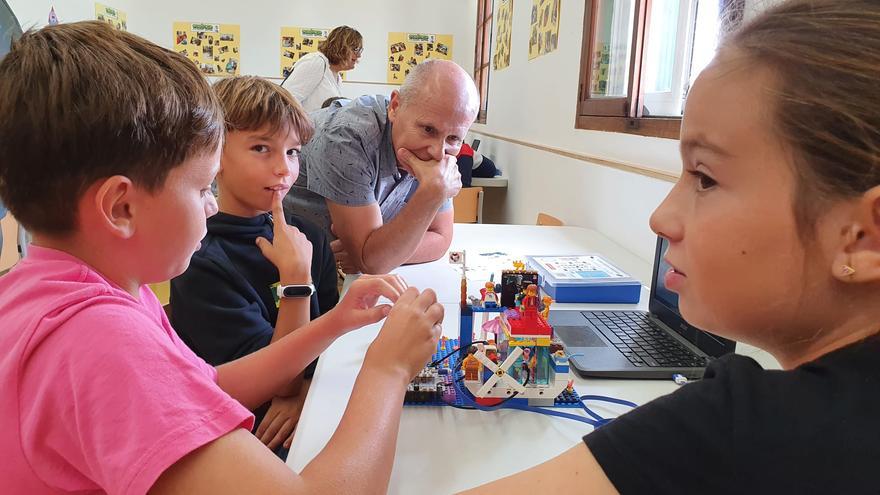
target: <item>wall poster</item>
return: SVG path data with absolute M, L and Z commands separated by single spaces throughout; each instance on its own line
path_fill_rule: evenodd
M 222 24 L 199 22 L 173 22 L 173 49 L 193 61 L 205 75 L 225 77 L 239 75 L 240 71 L 240 26 L 235 24 Z
M 401 84 L 412 68 L 426 59 L 433 58 L 452 60 L 453 36 L 451 35 L 395 32 L 389 32 L 388 37 L 388 58 L 387 83 L 392 84 Z

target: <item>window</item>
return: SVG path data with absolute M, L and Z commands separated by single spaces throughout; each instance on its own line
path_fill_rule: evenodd
M 486 119 L 488 92 L 489 73 L 491 38 L 493 10 L 493 0 L 477 0 L 477 18 L 475 43 L 474 74 L 474 80 L 480 95 L 480 107 L 477 119 L 477 123 L 485 123 Z
M 589 0 L 586 6 L 577 120 L 577 128 L 632 133 L 659 137 L 678 138 L 686 94 L 696 77 L 714 56 L 723 15 L 742 12 L 745 0 Z M 729 16 L 728 20 L 738 22 L 738 16 Z

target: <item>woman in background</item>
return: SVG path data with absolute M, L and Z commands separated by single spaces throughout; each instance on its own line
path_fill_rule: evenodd
M 363 49 L 363 38 L 358 31 L 348 26 L 340 26 L 333 29 L 326 40 L 319 45 L 318 51 L 304 56 L 295 64 L 292 72 L 282 84 L 301 104 L 307 113 L 321 108 L 322 103 L 330 97 L 342 97 L 341 86 L 341 72 L 353 69 L 359 60 Z

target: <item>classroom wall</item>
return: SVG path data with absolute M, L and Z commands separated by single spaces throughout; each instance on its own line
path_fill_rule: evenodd
M 172 44 L 172 21 L 197 21 L 239 24 L 241 29 L 241 73 L 280 78 L 279 58 L 280 30 L 281 26 L 318 27 L 333 27 L 346 24 L 358 29 L 364 37 L 364 53 L 358 66 L 347 74 L 347 80 L 343 85 L 343 94 L 351 97 L 367 94 L 389 94 L 398 86 L 386 84 L 387 32 L 418 32 L 453 35 L 453 59 L 463 67 L 472 68 L 474 53 L 474 18 L 461 16 L 463 6 L 472 4 L 472 0 L 452 0 L 440 3 L 426 0 L 384 0 L 380 3 L 355 0 L 265 0 L 200 2 L 195 0 L 106 0 L 101 3 L 127 12 L 129 30 L 170 49 Z M 94 2 L 86 0 L 45 1 L 41 0 L 11 0 L 10 5 L 23 25 L 45 25 L 50 7 L 54 5 L 61 22 L 94 18 Z
M 510 67 L 490 74 L 487 123 L 473 125 L 474 130 L 586 155 L 678 173 L 680 165 L 676 140 L 652 138 L 605 132 L 575 130 L 575 123 L 585 2 L 562 1 L 558 50 L 528 61 L 528 34 L 531 2 L 519 1 L 514 3 Z M 472 137 L 481 138 L 480 151 L 493 158 L 509 179 L 508 191 L 486 190 L 483 216 L 492 222 L 534 224 L 539 210 L 554 215 L 569 225 L 583 226 L 598 230 L 649 263 L 653 260 L 655 238 L 648 226 L 648 217 L 672 187 L 671 182 L 651 178 L 472 133 Z

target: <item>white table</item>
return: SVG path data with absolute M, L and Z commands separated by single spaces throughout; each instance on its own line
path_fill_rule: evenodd
M 391 494 L 449 494 L 509 475 L 550 459 L 581 441 L 581 437 L 592 430 L 584 423 L 521 411 L 505 410 L 487 412 L 458 410 L 447 407 L 406 407 L 402 415 L 395 459 L 389 490 Z M 366 350 L 380 328 L 377 324 L 349 334 L 336 341 L 320 358 L 286 463 L 298 472 L 324 447 L 340 421 Z M 578 227 L 556 227 L 456 224 L 452 250 L 466 250 L 469 263 L 477 259 L 479 253 L 499 251 L 524 254 L 577 254 L 598 251 L 645 284 L 650 284 L 652 269 L 650 262 L 639 258 L 596 232 Z M 412 286 L 434 288 L 446 310 L 443 333 L 451 337 L 458 337 L 460 274 L 443 259 L 428 264 L 402 267 L 397 270 Z M 597 394 L 622 398 L 641 404 L 675 390 L 677 386 L 671 381 L 589 379 L 575 377 L 575 387 L 580 394 Z M 624 408 L 596 404 L 593 410 L 606 417 L 618 415 Z M 639 305 L 612 305 L 617 309 L 647 309 L 648 291 L 644 288 Z M 564 304 L 566 308 L 606 308 L 610 305 Z M 469 282 L 469 293 L 478 289 L 477 280 Z

